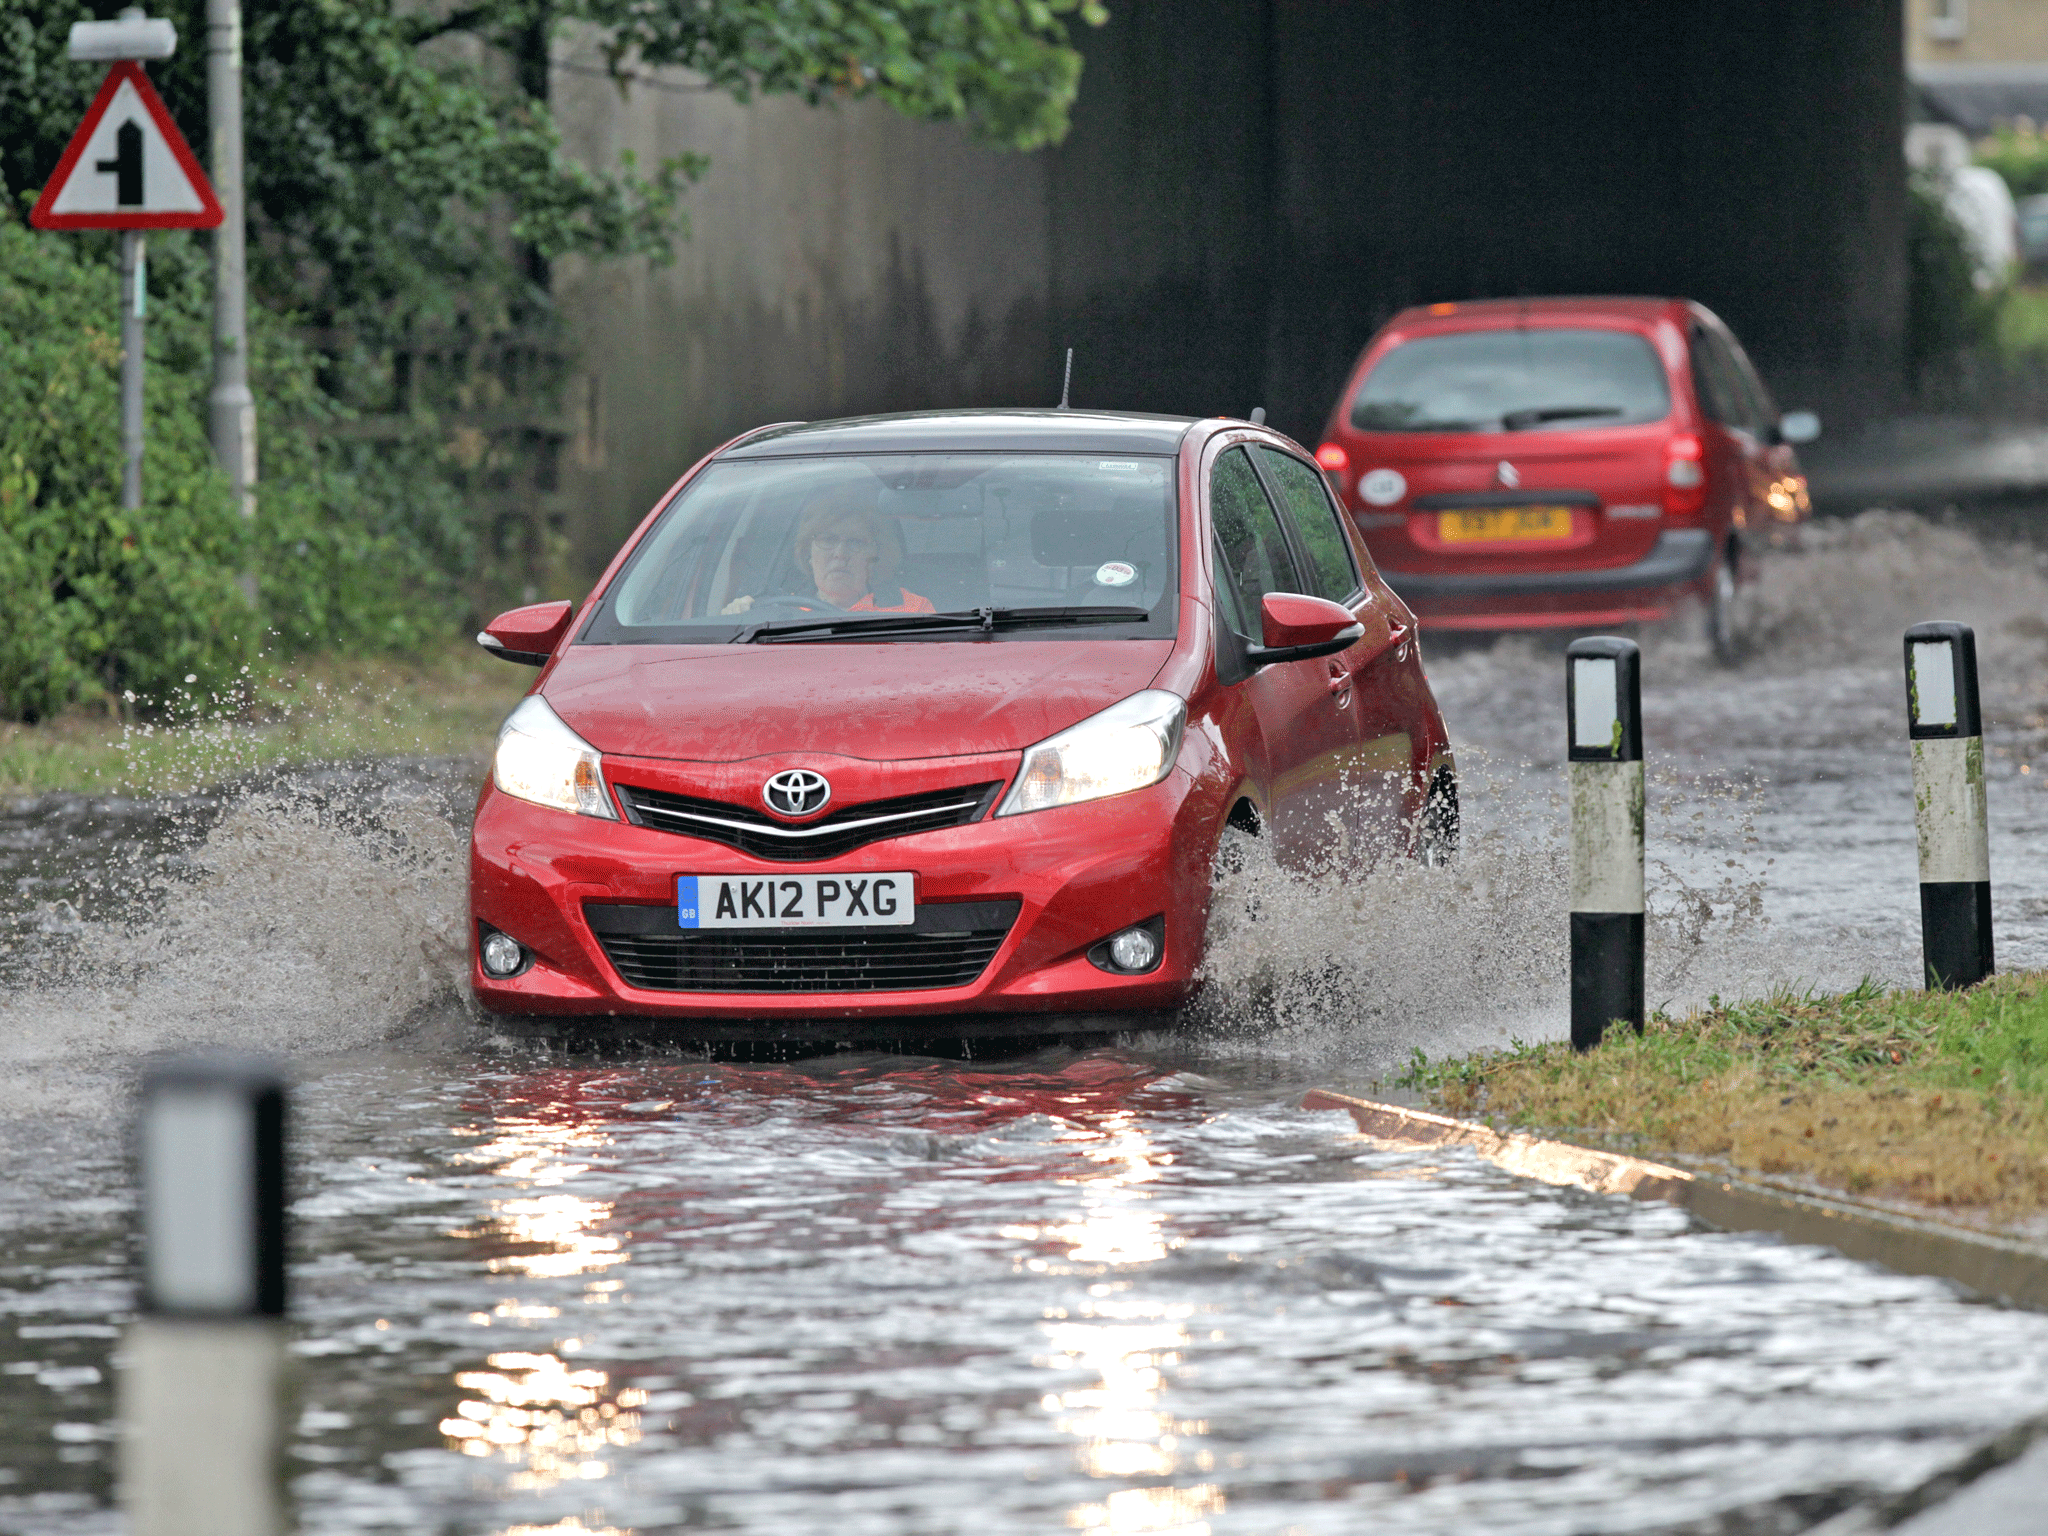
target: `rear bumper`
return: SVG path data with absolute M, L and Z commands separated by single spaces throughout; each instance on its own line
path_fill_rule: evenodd
M 1382 574 L 1403 599 L 1411 602 L 1442 598 L 1500 597 L 1630 593 L 1686 585 L 1701 580 L 1710 570 L 1714 554 L 1712 533 L 1704 528 L 1664 529 L 1647 556 L 1629 565 L 1602 569 L 1513 572 L 1406 572 L 1382 568 Z

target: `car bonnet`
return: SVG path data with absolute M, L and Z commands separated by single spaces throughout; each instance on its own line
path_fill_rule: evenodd
M 1151 684 L 1166 660 L 1174 641 L 1163 639 L 845 642 L 694 646 L 572 645 L 549 674 L 542 692 L 559 717 L 601 753 L 701 761 L 738 761 L 775 753 L 822 752 L 880 761 L 955 756 L 1020 750 Z

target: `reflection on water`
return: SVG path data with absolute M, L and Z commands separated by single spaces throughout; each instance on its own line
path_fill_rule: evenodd
M 1047 1310 L 1045 1332 L 1051 1351 L 1040 1363 L 1064 1374 L 1081 1367 L 1098 1378 L 1089 1386 L 1048 1393 L 1042 1402 L 1060 1432 L 1079 1438 L 1078 1464 L 1091 1478 L 1170 1478 L 1182 1464 L 1181 1448 L 1189 1438 L 1207 1433 L 1205 1423 L 1177 1419 L 1160 1408 L 1165 1371 L 1178 1364 L 1188 1339 L 1182 1324 L 1194 1307 L 1116 1298 L 1128 1283 L 1098 1280 L 1074 1318 L 1064 1308 Z M 1177 1246 L 1146 1188 L 1160 1180 L 1173 1158 L 1156 1147 L 1135 1115 L 1121 1109 L 1063 1133 L 1057 1142 L 1081 1150 L 1090 1171 L 1056 1182 L 1079 1191 L 1083 1203 L 1075 1218 L 1042 1226 L 1019 1224 L 1003 1227 L 1003 1235 L 1029 1242 L 1065 1245 L 1067 1273 L 1075 1267 L 1152 1264 Z M 1075 1529 L 1207 1536 L 1210 1527 L 1198 1517 L 1222 1511 L 1225 1499 L 1219 1489 L 1208 1485 L 1190 1489 L 1160 1486 L 1121 1489 L 1068 1509 L 1065 1522 Z M 1204 1471 L 1214 1464 L 1211 1453 L 1196 1448 L 1193 1463 Z M 1052 1261 L 1034 1256 L 1026 1267 L 1047 1271 Z
M 1525 1185 L 1452 1152 L 1414 1159 L 1351 1140 L 1348 1120 L 1289 1109 L 1295 1086 L 1177 1076 L 1161 1058 L 1103 1052 L 986 1068 L 869 1058 L 772 1069 L 657 1060 L 533 1069 L 461 1055 L 342 1063 L 302 1087 L 297 1318 L 303 1399 L 291 1453 L 301 1530 L 489 1536 L 729 1529 L 798 1536 L 1401 1531 L 1405 1536 L 1801 1528 L 1868 1491 L 1905 1489 L 2048 1400 L 2048 1319 L 1962 1305 L 1941 1286 L 1754 1238 L 1700 1233 L 1672 1209 Z M 92 1290 L 89 1265 L 17 1245 L 14 1337 L 0 1329 L 0 1467 L 0 1527 L 41 1536 L 113 1536 L 109 1468 L 56 1457 L 107 1419 L 85 1368 L 105 1370 L 124 1290 Z M 66 1488 L 84 1505 L 30 1504 Z
M 605 1477 L 611 1468 L 604 1451 L 636 1444 L 641 1438 L 638 1409 L 649 1397 L 644 1390 L 629 1388 L 606 1397 L 607 1373 L 597 1369 L 572 1369 L 554 1354 L 503 1352 L 488 1356 L 489 1371 L 460 1371 L 454 1378 L 457 1387 L 478 1396 L 460 1401 L 455 1416 L 442 1420 L 438 1428 L 454 1448 L 469 1456 L 500 1456 L 519 1467 L 506 1486 L 522 1490 L 544 1489 L 566 1480 L 592 1480 Z

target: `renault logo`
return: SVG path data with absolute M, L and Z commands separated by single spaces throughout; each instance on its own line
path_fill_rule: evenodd
M 1520 485 L 1520 474 L 1510 462 L 1503 460 L 1497 464 L 1495 475 L 1497 485 L 1503 488 L 1513 489 Z
M 824 808 L 831 798 L 831 786 L 823 775 L 807 769 L 790 769 L 773 774 L 763 786 L 762 797 L 767 807 L 778 815 L 794 818 L 811 814 Z

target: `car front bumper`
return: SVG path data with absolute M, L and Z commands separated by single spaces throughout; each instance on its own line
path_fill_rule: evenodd
M 648 827 L 579 816 L 519 801 L 488 785 L 479 801 L 471 856 L 471 986 L 484 1009 L 513 1020 L 655 1023 L 678 1039 L 839 1041 L 1092 1032 L 1163 1023 L 1192 990 L 1209 894 L 1216 814 L 1179 768 L 1149 789 L 1097 801 L 885 840 L 824 861 L 796 863 L 759 859 L 730 847 Z M 894 990 L 734 990 L 730 976 L 702 992 L 631 984 L 621 972 L 620 931 L 633 929 L 652 943 L 674 945 L 677 875 L 861 874 L 914 871 L 920 922 L 966 912 L 987 932 L 987 912 L 1015 910 L 986 964 L 965 984 Z M 1088 950 L 1123 927 L 1163 919 L 1163 956 L 1156 969 L 1138 976 L 1106 972 L 1088 958 Z M 510 979 L 487 976 L 477 952 L 485 926 L 507 933 L 530 951 L 530 964 Z M 780 933 L 805 941 L 891 930 L 746 930 L 754 957 Z

